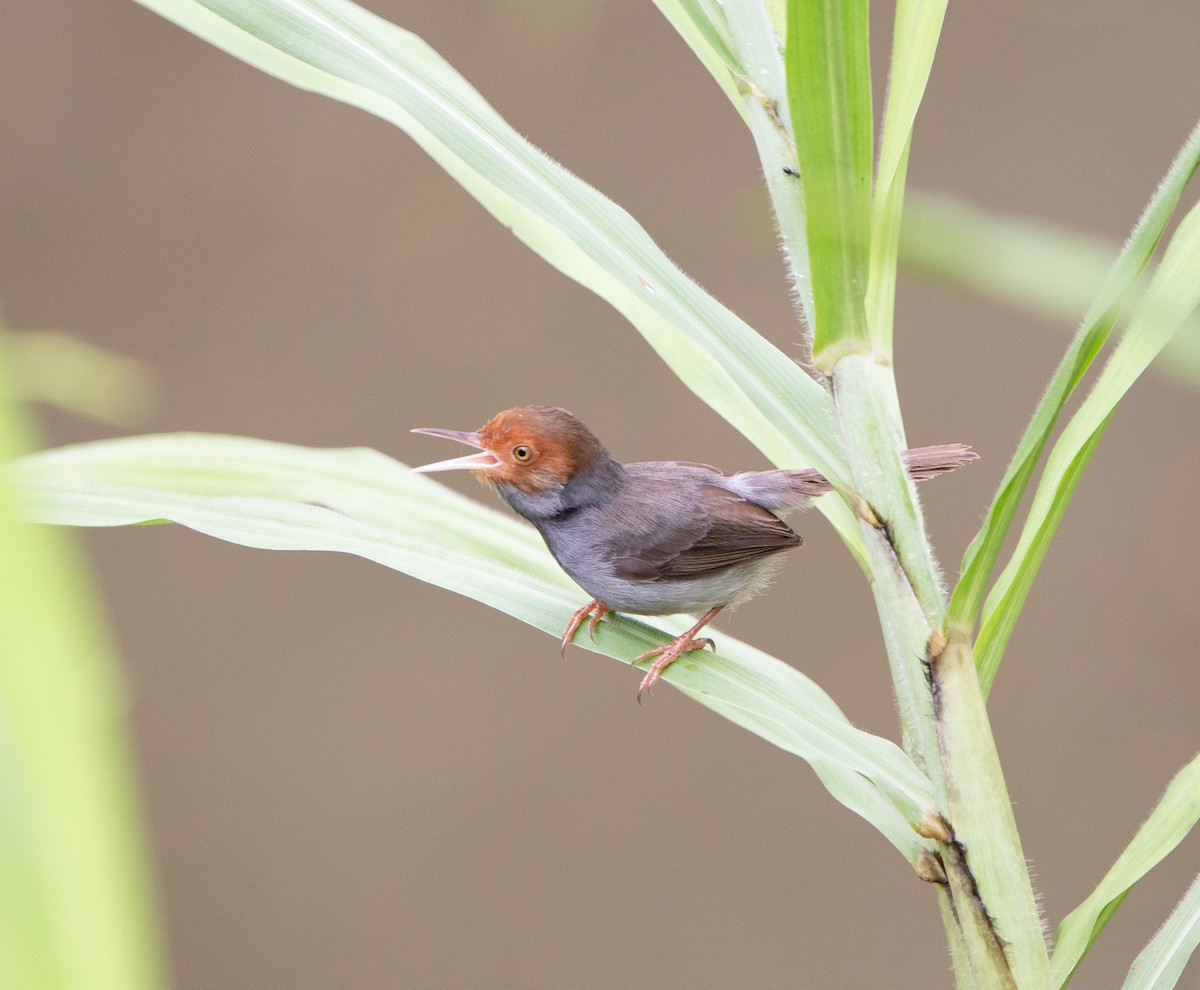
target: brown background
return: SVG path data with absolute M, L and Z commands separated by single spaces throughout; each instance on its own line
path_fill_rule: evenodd
M 252 552 L 173 529 L 91 533 L 88 537 L 124 661 L 174 980 L 180 988 L 432 986 L 938 987 L 951 984 L 933 898 L 881 838 L 831 801 L 804 765 L 663 688 L 639 709 L 633 671 L 577 649 L 560 662 L 555 642 L 489 610 L 354 558 Z M 675 381 L 620 317 L 526 251 L 390 125 L 254 72 L 131 3 L 5 3 L 0 38 L 0 299 L 12 327 L 64 329 L 149 362 L 161 377 L 162 401 L 147 430 L 211 430 L 327 446 L 366 444 L 413 463 L 450 455 L 444 446 L 406 432 L 415 425 L 473 428 L 498 409 L 528 401 L 570 406 L 625 460 L 672 457 L 754 468 L 762 458 Z M 1055 923 L 1089 891 L 1198 742 L 1195 592 L 1198 393 L 1148 375 L 1114 420 L 1040 576 L 993 695 L 994 726 L 1047 917 Z M 686 270 L 781 346 L 802 354 L 751 146 L 734 113 L 649 3 L 374 2 L 372 8 L 423 35 L 473 81 L 517 129 L 628 208 Z M 1193 2 L 1009 2 L 952 5 L 912 156 L 911 183 L 1118 239 L 1127 233 L 1200 109 L 1200 18 Z M 896 323 L 898 372 L 913 442 L 970 441 L 984 460 L 924 490 L 933 536 L 951 575 L 1070 328 L 905 282 Z M 800 521 L 808 543 L 768 594 L 717 625 L 772 650 L 815 677 L 862 727 L 894 735 L 894 715 L 868 590 L 822 519 Z M 1080 987 L 1113 987 L 1198 868 L 1194 837 L 1125 906 L 1077 981 Z M 42 419 L 50 443 L 107 435 L 105 428 L 49 412 Z

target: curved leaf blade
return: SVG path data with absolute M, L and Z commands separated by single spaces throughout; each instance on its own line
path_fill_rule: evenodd
M 988 584 L 1017 511 L 1064 406 L 1107 339 L 1128 296 L 1149 261 L 1189 179 L 1200 162 L 1200 126 L 1196 127 L 1172 164 L 1113 267 L 1101 291 L 1063 357 L 1008 466 L 981 528 L 964 554 L 960 578 L 951 596 L 946 623 L 972 635 Z M 993 682 L 1002 652 L 991 649 L 986 652 L 975 650 L 985 695 Z M 1030 544 L 1049 518 L 1048 514 L 1035 522 L 1029 517 L 1024 528 Z M 1076 458 L 1072 455 L 1059 462 L 1060 481 L 1065 480 Z M 1008 585 L 1018 576 L 1015 568 L 1004 583 Z M 1054 533 L 1052 522 L 1045 539 Z
M 1005 649 L 1058 524 L 1092 454 L 1122 398 L 1200 303 L 1200 205 L 1193 207 L 1179 225 L 1145 293 L 1137 302 L 1129 325 L 1095 385 L 1063 431 L 1049 457 L 1017 546 L 984 604 L 983 619 L 976 645 L 976 660 L 985 691 L 993 681 Z
M 462 76 L 421 39 L 346 0 L 138 0 L 146 6 L 233 55 L 285 81 L 365 109 L 401 127 L 465 189 L 527 245 L 555 267 L 609 302 L 637 328 L 683 382 L 778 464 L 812 465 L 845 488 L 846 468 L 828 395 L 799 366 L 685 276 L 663 253 L 629 214 L 536 149 L 511 128 Z M 836 524 L 850 545 L 860 542 L 851 527 Z
M 15 469 L 39 520 L 65 525 L 104 526 L 170 520 L 227 541 L 266 549 L 321 550 L 355 554 L 488 604 L 557 637 L 583 595 L 554 563 L 531 528 L 459 495 L 371 450 L 314 450 L 237 437 L 178 435 L 106 441 L 50 451 L 24 459 Z M 835 797 L 870 821 L 912 861 L 919 842 L 908 823 L 918 821 L 932 802 L 930 782 L 895 744 L 853 727 L 828 695 L 796 669 L 722 633 L 719 656 L 687 657 L 668 668 L 663 678 L 694 699 L 788 751 L 809 760 Z M 648 624 L 623 617 L 599 624 L 595 645 L 580 636 L 579 645 L 627 661 L 665 640 L 663 634 Z

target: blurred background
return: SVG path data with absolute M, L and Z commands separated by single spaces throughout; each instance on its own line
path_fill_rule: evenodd
M 952 984 L 933 896 L 881 837 L 831 800 L 805 765 L 662 687 L 639 708 L 633 670 L 577 648 L 560 661 L 556 642 L 501 615 L 358 559 L 249 551 L 169 527 L 85 533 L 120 652 L 173 980 L 179 988 L 378 986 L 938 987 Z M 133 3 L 4 3 L 0 51 L 0 305 L 11 328 L 63 330 L 146 363 L 157 377 L 157 404 L 131 432 L 211 430 L 319 446 L 367 445 L 414 464 L 452 455 L 443 444 L 407 433 L 416 425 L 472 429 L 502 407 L 539 402 L 570 407 L 624 460 L 682 458 L 742 469 L 764 466 L 763 458 L 679 384 L 616 313 L 530 254 L 391 125 L 252 71 Z M 1194 497 L 1200 486 L 1194 434 L 1200 391 L 1150 372 L 1119 410 L 1043 568 L 992 695 L 993 724 L 1046 916 L 1054 925 L 1090 891 L 1200 740 Z M 752 147 L 738 117 L 651 4 L 373 0 L 370 8 L 421 35 L 461 70 L 520 132 L 627 208 L 689 274 L 796 359 L 804 353 Z M 909 185 L 1120 242 L 1131 228 L 1200 109 L 1200 20 L 1191 1 L 952 4 L 913 147 Z M 951 576 L 1076 320 L 1042 318 L 905 278 L 900 285 L 895 354 L 911 443 L 970 442 L 982 462 L 922 490 L 935 544 Z M 896 736 L 889 682 L 869 589 L 822 517 L 796 521 L 807 542 L 768 594 L 717 623 L 809 673 L 867 730 Z M 1194 835 L 1129 898 L 1076 979 L 1079 986 L 1115 986 L 1197 871 L 1200 843 Z M 113 435 L 114 428 L 43 409 L 42 436 L 51 445 Z

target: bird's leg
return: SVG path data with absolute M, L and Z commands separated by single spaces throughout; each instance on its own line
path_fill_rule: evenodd
M 717 605 L 707 611 L 694 626 L 668 644 L 641 654 L 634 662 L 635 664 L 652 657 L 656 658 L 641 682 L 638 691 L 639 704 L 644 694 L 658 681 L 664 669 L 680 657 L 683 653 L 709 646 L 716 650 L 712 640 L 706 637 L 697 639 L 695 635 L 721 611 L 724 605 Z
M 590 637 L 594 640 L 594 634 L 597 622 L 612 610 L 597 600 L 593 600 L 573 613 L 567 625 L 561 640 L 561 653 L 565 658 L 565 650 L 571 642 L 574 635 L 586 617 L 588 621 L 588 630 Z

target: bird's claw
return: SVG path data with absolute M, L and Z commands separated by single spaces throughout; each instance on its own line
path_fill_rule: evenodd
M 565 659 L 565 651 L 572 641 L 575 634 L 586 617 L 588 621 L 588 629 L 589 635 L 594 642 L 596 624 L 612 610 L 595 599 L 573 612 L 562 637 L 560 653 Z

